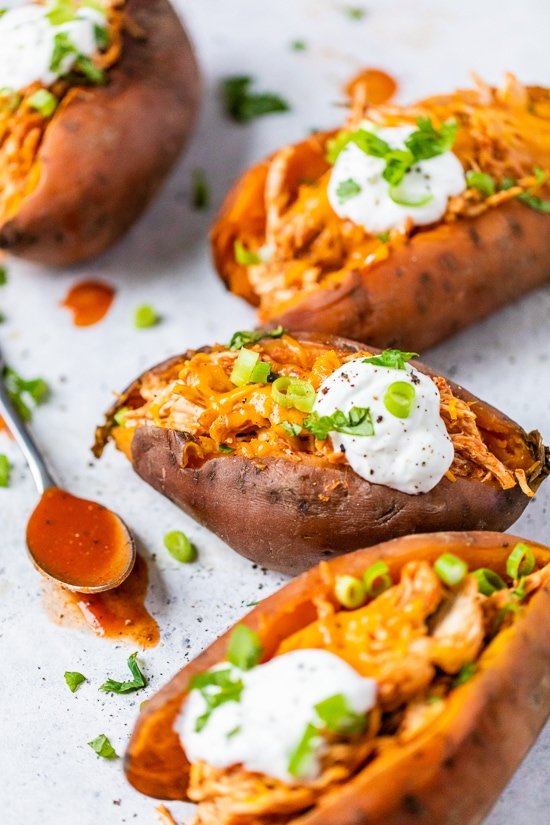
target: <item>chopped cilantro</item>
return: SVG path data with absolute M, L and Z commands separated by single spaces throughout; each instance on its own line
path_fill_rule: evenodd
M 136 691 L 147 686 L 147 679 L 141 671 L 137 661 L 137 651 L 127 659 L 127 664 L 133 678 L 128 681 L 120 682 L 109 678 L 101 685 L 100 690 L 119 694 L 124 694 Z
M 290 107 L 284 99 L 274 93 L 255 93 L 251 91 L 252 78 L 248 76 L 233 76 L 225 78 L 222 82 L 221 90 L 226 114 L 235 121 L 241 123 L 246 123 L 257 117 L 272 113 L 288 111 Z

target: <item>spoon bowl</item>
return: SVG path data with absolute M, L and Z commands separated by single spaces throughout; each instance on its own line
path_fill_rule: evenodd
M 103 505 L 74 496 L 59 487 L 47 462 L 9 395 L 3 379 L 6 364 L 0 350 L 0 413 L 24 455 L 41 498 L 29 520 L 27 528 L 27 549 L 33 564 L 40 573 L 70 590 L 85 593 L 98 593 L 116 588 L 130 575 L 136 559 L 136 549 L 133 537 L 121 518 Z

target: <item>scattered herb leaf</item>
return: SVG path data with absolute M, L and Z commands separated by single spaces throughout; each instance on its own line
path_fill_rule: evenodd
M 134 324 L 136 328 L 143 329 L 152 327 L 158 324 L 160 320 L 160 316 L 152 306 L 144 304 L 136 308 L 134 315 Z
M 101 734 L 91 741 L 87 743 L 97 755 L 101 757 L 109 760 L 118 758 L 118 754 L 116 752 L 107 736 L 105 734 Z
M 494 178 L 489 174 L 478 171 L 471 170 L 466 173 L 467 187 L 477 189 L 483 196 L 488 197 L 494 194 L 496 190 L 496 186 Z
M 298 40 L 293 40 L 291 43 L 291 49 L 294 51 L 304 51 L 307 49 L 307 45 L 305 41 L 304 40 L 296 39 Z
M 11 463 L 8 457 L 4 454 L 0 454 L 0 488 L 5 488 L 9 486 L 11 473 Z
M 241 123 L 246 123 L 257 117 L 272 113 L 288 111 L 290 107 L 284 99 L 274 93 L 255 93 L 251 91 L 252 78 L 248 76 L 233 76 L 223 79 L 221 87 L 222 97 L 226 114 L 235 121 Z
M 234 253 L 236 262 L 245 266 L 256 265 L 262 263 L 262 259 L 260 254 L 247 249 L 240 239 L 236 239 L 234 243 Z
M 195 560 L 197 556 L 196 548 L 185 534 L 181 531 L 169 531 L 164 537 L 164 545 L 172 557 L 182 563 L 189 563 Z
M 128 681 L 120 682 L 109 678 L 101 685 L 100 690 L 106 692 L 110 692 L 118 694 L 125 694 L 136 691 L 147 686 L 147 679 L 141 671 L 137 661 L 137 652 L 133 652 L 127 660 L 127 664 L 133 678 Z
M 70 690 L 74 693 L 77 689 L 79 685 L 86 681 L 86 677 L 79 672 L 72 672 L 68 671 L 64 673 L 64 678 L 66 683 Z
M 35 406 L 41 405 L 47 400 L 49 393 L 49 388 L 44 379 L 40 378 L 25 380 L 10 367 L 5 367 L 3 376 L 9 396 L 16 410 L 24 422 L 28 423 L 32 417 L 30 402 Z
M 414 352 L 406 352 L 396 349 L 387 349 L 378 355 L 368 357 L 362 360 L 364 363 L 368 363 L 379 366 L 401 370 L 405 370 L 405 363 L 414 357 L 418 356 L 418 353 Z
M 301 738 L 293 752 L 291 753 L 288 764 L 288 772 L 295 778 L 306 776 L 311 770 L 315 745 L 315 741 L 319 736 L 319 730 L 312 724 L 308 724 Z
M 365 730 L 366 724 L 366 716 L 356 712 L 351 708 L 345 695 L 341 694 L 335 694 L 315 705 L 315 711 L 324 725 L 329 731 L 342 735 L 349 735 L 361 733 Z
M 204 210 L 208 208 L 210 201 L 210 192 L 205 173 L 203 169 L 199 168 L 195 168 L 192 173 L 192 205 L 195 210 Z
M 206 725 L 213 711 L 218 707 L 228 701 L 239 701 L 244 685 L 241 679 L 234 676 L 230 667 L 205 672 L 192 677 L 189 684 L 189 691 L 198 690 L 207 705 L 207 710 L 195 720 L 195 731 L 200 732 Z
M 5 266 L 4 265 L 0 265 L 0 286 L 2 286 L 6 285 L 8 281 L 7 270 Z
M 236 448 L 233 448 L 226 444 L 222 443 L 221 443 L 218 448 L 219 452 L 226 454 L 230 454 L 234 452 Z
M 451 684 L 451 687 L 454 688 L 466 683 L 473 677 L 477 670 L 477 664 L 474 662 L 470 662 L 472 663 L 465 664 L 460 670 Z
M 336 194 L 341 204 L 344 203 L 350 199 L 356 197 L 361 191 L 361 186 L 356 181 L 350 178 L 339 183 L 336 190 Z
M 302 426 L 297 423 L 286 421 L 282 421 L 281 425 L 284 431 L 289 435 L 293 437 L 298 437 L 302 432 Z

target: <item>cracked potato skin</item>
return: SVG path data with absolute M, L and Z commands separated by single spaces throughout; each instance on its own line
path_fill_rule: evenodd
M 550 598 L 550 587 L 547 583 L 531 600 L 525 613 L 512 628 L 503 632 L 471 681 L 455 689 L 443 714 L 422 734 L 407 744 L 390 749 L 308 812 L 292 818 L 288 825 L 479 825 L 534 742 L 550 712 L 550 634 L 546 633 Z M 341 574 L 361 575 L 368 566 L 382 558 L 394 574 L 411 560 L 433 561 L 444 552 L 454 553 L 468 562 L 471 568 L 485 565 L 504 575 L 506 558 L 520 537 L 488 532 L 447 532 L 404 537 L 330 561 L 327 569 L 313 568 L 258 605 L 242 622 L 259 633 L 267 658 L 274 653 L 281 640 L 311 622 L 317 613 L 312 599 L 328 591 L 328 581 Z M 183 669 L 146 704 L 138 719 L 126 756 L 126 775 L 133 786 L 143 793 L 159 798 L 185 800 L 190 767 L 174 729 L 174 722 L 188 690 L 190 678 L 224 660 L 232 628 Z M 550 562 L 550 549 L 528 541 L 541 565 Z
M 136 429 L 131 445 L 132 463 L 135 471 L 146 481 L 200 523 L 214 532 L 241 555 L 262 566 L 290 575 L 296 575 L 322 560 L 409 533 L 476 529 L 505 530 L 518 519 L 529 501 L 519 486 L 506 490 L 495 484 L 459 477 L 453 482 L 445 477 L 430 492 L 416 496 L 371 483 L 357 475 L 349 465 L 317 466 L 281 458 L 249 459 L 242 456 L 225 455 L 208 459 L 199 469 L 181 466 L 182 449 L 190 435 L 166 429 L 149 426 Z M 538 434 L 527 435 L 517 423 L 449 380 L 449 385 L 456 396 L 476 405 L 477 414 L 493 432 L 519 440 L 542 465 L 540 479 L 544 478 L 546 458 Z M 351 340 L 309 333 L 295 333 L 299 341 L 320 343 L 354 352 L 365 348 Z M 106 426 L 98 430 L 96 455 L 106 441 L 116 411 L 139 392 L 140 378 L 130 386 L 108 415 Z M 415 366 L 428 374 L 435 374 L 428 367 L 414 360 Z M 176 359 L 171 359 L 152 369 L 161 372 Z
M 127 0 L 125 10 L 136 30 L 136 37 L 124 32 L 122 53 L 119 60 L 108 72 L 109 82 L 104 86 L 76 87 L 70 90 L 46 129 L 37 157 L 41 173 L 36 188 L 23 200 L 17 213 L 0 226 L 0 247 L 14 255 L 51 266 L 66 266 L 97 255 L 123 235 L 142 213 L 158 189 L 179 155 L 194 125 L 199 102 L 200 80 L 192 46 L 178 16 L 167 0 Z

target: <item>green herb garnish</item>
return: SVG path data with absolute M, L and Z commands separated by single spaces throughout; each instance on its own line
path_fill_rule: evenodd
M 222 97 L 226 114 L 235 121 L 241 123 L 246 123 L 257 117 L 277 112 L 284 112 L 290 109 L 289 104 L 281 97 L 272 93 L 255 93 L 251 91 L 252 78 L 248 76 L 234 76 L 223 79 L 221 86 Z
M 366 716 L 353 711 L 344 695 L 340 693 L 329 697 L 315 705 L 315 710 L 320 719 L 328 731 L 342 735 L 349 735 L 361 733 L 365 730 L 366 724 Z
M 366 9 L 362 7 L 358 6 L 344 6 L 343 9 L 344 12 L 349 19 L 356 21 L 362 20 L 366 14 Z
M 110 692 L 118 694 L 125 694 L 136 691 L 147 686 L 147 679 L 141 671 L 137 661 L 137 651 L 127 659 L 127 664 L 133 678 L 128 681 L 120 682 L 109 678 L 101 685 L 100 690 L 106 692 Z
M 357 436 L 374 436 L 374 428 L 370 408 L 353 407 L 348 414 L 338 410 L 328 416 L 320 416 L 315 411 L 307 416 L 303 423 L 303 427 L 311 432 L 317 439 L 322 440 L 326 439 L 331 431 Z
M 302 426 L 297 423 L 286 421 L 284 421 L 280 424 L 285 432 L 292 437 L 298 437 L 302 432 Z
M 494 178 L 491 175 L 478 171 L 469 170 L 466 174 L 467 187 L 477 189 L 483 196 L 488 197 L 494 194 L 496 190 L 496 186 Z
M 195 560 L 197 556 L 196 549 L 187 536 L 181 531 L 169 531 L 164 537 L 164 545 L 173 558 L 182 563 L 189 563 Z
M 205 672 L 192 677 L 189 683 L 189 691 L 198 690 L 207 706 L 207 710 L 195 720 L 195 731 L 200 732 L 206 725 L 213 711 L 218 707 L 228 701 L 240 701 L 241 696 L 244 685 L 241 679 L 233 676 L 231 667 Z
M 417 352 L 406 352 L 396 349 L 388 349 L 377 355 L 368 357 L 362 360 L 364 363 L 368 363 L 379 366 L 400 370 L 406 370 L 405 363 L 411 359 L 411 358 L 419 356 Z
M 91 741 L 87 743 L 97 755 L 103 758 L 111 760 L 118 758 L 118 754 L 116 752 L 107 736 L 105 734 L 101 734 Z
M 191 202 L 194 209 L 199 210 L 204 210 L 208 208 L 210 200 L 210 192 L 205 173 L 203 169 L 195 168 L 192 173 L 192 198 Z
M 272 338 L 272 339 L 281 337 L 285 331 L 282 326 L 278 326 L 272 330 L 263 330 L 241 331 L 234 333 L 228 346 L 229 350 L 237 350 L 249 345 L 254 344 L 265 338 Z
M 24 422 L 28 423 L 32 417 L 30 402 L 34 406 L 40 405 L 46 401 L 49 394 L 49 388 L 46 382 L 41 378 L 26 380 L 9 367 L 5 367 L 3 376 L 9 396 L 17 412 Z
M 433 566 L 434 571 L 441 580 L 449 587 L 453 587 L 459 584 L 465 577 L 468 571 L 468 566 L 466 562 L 455 555 L 451 553 L 444 553 L 436 560 Z
M 522 193 L 517 196 L 517 198 L 520 202 L 538 212 L 546 214 L 550 213 L 550 200 L 543 199 L 538 196 L 528 193 Z
M 134 324 L 136 328 L 143 329 L 152 327 L 158 324 L 160 320 L 160 316 L 152 306 L 147 304 L 137 307 L 134 313 Z
M 79 686 L 81 684 L 86 681 L 86 677 L 79 672 L 72 672 L 68 671 L 64 673 L 64 677 L 65 681 L 71 692 L 75 692 Z
M 239 624 L 234 629 L 229 640 L 227 652 L 227 658 L 230 663 L 241 670 L 249 670 L 258 664 L 262 655 L 263 649 L 258 635 L 255 631 L 243 624 Z
M 290 46 L 293 51 L 304 51 L 307 49 L 307 45 L 305 41 L 297 39 L 291 42 Z
M 417 120 L 417 130 L 411 133 L 405 140 L 406 149 L 395 149 L 373 132 L 366 129 L 360 129 L 353 132 L 343 132 L 328 143 L 327 159 L 333 164 L 340 153 L 349 143 L 353 143 L 366 154 L 386 160 L 382 177 L 393 187 L 397 187 L 415 163 L 435 157 L 451 149 L 454 143 L 458 127 L 457 122 L 451 119 L 444 122 L 439 130 L 434 127 L 430 118 L 420 117 Z M 418 202 L 411 205 L 422 205 Z
M 46 16 L 52 26 L 57 26 L 72 21 L 76 19 L 75 11 L 70 0 L 56 0 L 56 2 L 50 5 Z
M 239 239 L 236 239 L 234 243 L 234 249 L 235 261 L 240 264 L 246 266 L 262 264 L 262 258 L 260 254 L 247 249 Z
M 94 35 L 97 45 L 100 50 L 104 50 L 108 48 L 110 41 L 109 33 L 106 27 L 94 23 Z
M 344 203 L 350 199 L 356 197 L 361 191 L 361 186 L 353 179 L 350 178 L 341 182 L 337 185 L 336 194 L 340 203 Z
M 290 757 L 288 764 L 288 771 L 292 777 L 301 777 L 308 774 L 312 767 L 313 757 L 315 742 L 319 736 L 319 730 L 312 724 L 308 724 L 303 735 Z
M 66 32 L 59 32 L 54 35 L 54 44 L 50 64 L 50 70 L 57 73 L 60 72 L 63 63 L 66 57 L 70 55 L 78 55 L 78 50 Z
M 451 687 L 454 688 L 466 683 L 473 677 L 477 670 L 477 665 L 473 662 L 464 665 L 460 670 L 451 684 Z
M 0 488 L 5 488 L 9 486 L 11 473 L 11 462 L 5 454 L 0 454 Z
M 6 285 L 8 281 L 7 270 L 5 266 L 4 265 L 0 265 L 0 287 Z
M 219 452 L 223 453 L 224 454 L 230 454 L 234 452 L 236 448 L 233 448 L 226 444 L 222 443 L 221 443 L 218 448 Z
M 94 62 L 88 57 L 84 55 L 79 55 L 78 59 L 73 66 L 84 75 L 89 82 L 95 85 L 104 85 L 107 81 L 107 75 L 103 70 L 96 66 Z

